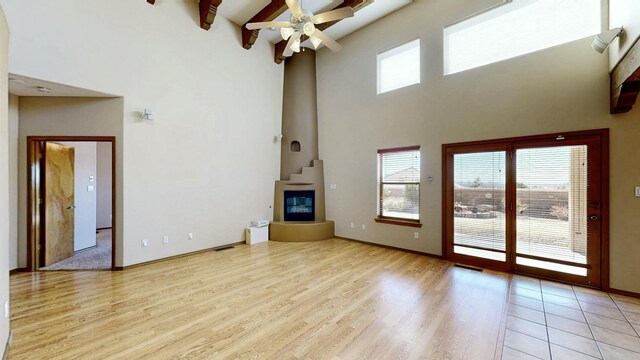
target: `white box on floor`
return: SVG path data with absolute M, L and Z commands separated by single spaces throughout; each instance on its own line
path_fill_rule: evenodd
M 248 227 L 245 232 L 246 243 L 251 245 L 268 241 L 269 235 L 269 226 L 265 226 L 261 227 Z

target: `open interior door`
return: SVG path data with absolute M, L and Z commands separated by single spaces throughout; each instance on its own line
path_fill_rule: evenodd
M 44 257 L 44 267 L 73 256 L 74 252 L 74 215 L 75 211 L 74 182 L 74 172 L 75 148 L 51 142 L 47 142 L 45 153 L 45 184 L 44 188 L 45 210 L 45 225 Z

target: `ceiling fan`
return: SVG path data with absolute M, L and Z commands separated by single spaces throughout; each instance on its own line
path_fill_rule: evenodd
M 315 27 L 316 25 L 328 22 L 335 21 L 354 16 L 354 10 L 350 7 L 344 7 L 315 15 L 308 11 L 301 9 L 298 0 L 284 0 L 292 13 L 290 21 L 275 21 L 250 23 L 246 24 L 246 28 L 250 30 L 254 30 L 266 28 L 280 28 L 282 38 L 289 41 L 283 54 L 286 58 L 290 56 L 295 52 L 300 52 L 301 39 L 303 35 L 307 35 L 315 50 L 322 44 L 335 52 L 339 51 L 343 47 L 334 40 Z

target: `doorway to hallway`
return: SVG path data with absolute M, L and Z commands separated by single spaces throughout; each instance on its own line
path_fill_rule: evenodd
M 116 225 L 112 215 L 115 204 L 115 137 L 29 136 L 27 140 L 28 150 L 28 217 L 27 267 L 30 271 L 43 270 L 113 270 L 115 265 L 115 231 Z

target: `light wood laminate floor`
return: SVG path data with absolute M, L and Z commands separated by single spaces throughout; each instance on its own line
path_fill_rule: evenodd
M 265 243 L 252 246 L 244 245 L 220 252 L 209 252 L 166 261 L 118 272 L 59 272 L 21 273 L 11 276 L 11 318 L 12 336 L 9 359 L 407 359 L 494 359 L 525 358 L 526 352 L 514 351 L 527 333 L 513 321 L 533 314 L 510 305 L 516 300 L 530 309 L 538 303 L 526 300 L 544 294 L 544 286 L 534 291 L 536 280 L 516 277 L 513 281 L 511 275 L 489 271 L 479 272 L 455 267 L 450 262 L 343 240 L 336 240 L 310 243 Z

